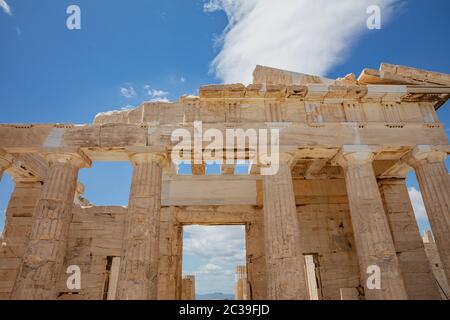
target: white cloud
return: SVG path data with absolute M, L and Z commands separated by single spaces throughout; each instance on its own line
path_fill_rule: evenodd
M 131 98 L 136 96 L 136 92 L 134 88 L 131 84 L 127 84 L 126 86 L 120 88 L 120 91 L 123 96 L 127 98 Z
M 165 97 L 161 97 L 159 98 L 155 98 L 150 100 L 150 102 L 157 102 L 168 103 L 171 101 L 167 98 Z
M 144 89 L 146 94 L 153 99 L 150 100 L 150 102 L 170 102 L 170 101 L 167 97 L 168 94 L 169 96 L 169 92 L 163 90 L 151 88 L 151 86 L 147 85 L 145 85 Z
M 428 219 L 427 215 L 422 196 L 420 191 L 413 187 L 409 187 L 411 188 L 408 188 L 409 197 L 410 197 L 416 219 L 417 220 L 428 220 Z
M 181 77 L 180 78 L 180 82 L 184 83 L 186 80 L 183 76 Z
M 245 240 L 243 236 L 243 227 L 236 227 L 214 226 L 205 227 L 199 226 L 190 226 L 183 228 L 186 234 L 186 238 L 184 241 L 184 248 L 185 252 L 202 257 L 206 257 L 211 258 L 210 262 L 214 264 L 219 264 L 222 262 L 232 263 L 245 260 Z
M 211 1 L 205 4 L 204 5 L 204 11 L 207 12 L 213 12 L 221 10 L 221 6 L 218 1 Z
M 148 93 L 153 97 L 158 97 L 167 96 L 169 93 L 165 91 L 161 90 L 153 89 Z
M 197 273 L 209 274 L 212 273 L 222 272 L 222 270 L 223 268 L 214 264 L 210 263 L 208 263 L 202 267 Z
M 4 13 L 9 14 L 7 15 L 12 15 L 12 11 L 11 8 L 5 0 L 0 0 L 0 7 L 3 9 Z
M 120 110 L 124 111 L 134 109 L 132 108 L 136 108 L 134 106 L 130 105 L 126 105 L 126 106 L 121 108 Z
M 222 10 L 226 13 L 229 23 L 219 40 L 221 45 L 221 50 L 212 62 L 212 67 L 219 78 L 226 83 L 250 83 L 252 78 L 252 72 L 256 64 L 264 65 L 306 73 L 318 75 L 324 75 L 334 66 L 344 59 L 351 43 L 364 32 L 369 31 L 366 26 L 366 21 L 369 16 L 365 11 L 369 5 L 379 5 L 381 9 L 382 28 L 386 26 L 386 21 L 392 10 L 392 5 L 399 0 L 342 0 L 338 1 L 322 0 L 211 0 L 204 5 L 204 12 L 212 12 Z

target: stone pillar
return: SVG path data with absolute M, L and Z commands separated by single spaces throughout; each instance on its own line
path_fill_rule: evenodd
M 30 232 L 32 225 L 33 214 L 42 189 L 42 185 L 40 181 L 33 182 L 29 181 L 25 182 L 15 181 L 15 186 L 10 198 L 6 212 L 6 217 L 5 224 L 1 241 L 0 250 L 0 300 L 9 300 L 13 291 L 14 283 L 17 277 L 26 250 Z
M 133 175 L 128 210 L 125 225 L 124 240 L 122 252 L 122 261 L 120 269 L 118 292 L 118 300 L 157 300 L 158 255 L 159 249 L 159 230 L 161 203 L 161 191 L 162 169 L 165 158 L 164 154 L 144 153 L 132 155 L 131 160 L 133 164 Z
M 176 217 L 176 212 L 177 208 L 173 207 L 164 208 L 161 212 L 159 257 L 158 278 L 158 300 L 180 300 L 181 296 L 182 268 L 182 235 L 183 227 L 181 223 L 179 223 Z
M 411 300 L 435 300 L 440 298 L 438 287 L 433 276 L 415 218 L 413 209 L 404 178 L 391 178 L 389 179 L 381 179 L 378 181 L 380 193 L 383 201 L 384 207 L 389 224 L 394 244 L 408 297 Z
M 441 152 L 435 149 L 431 146 L 417 146 L 409 155 L 406 160 L 414 169 L 420 186 L 420 190 L 423 198 L 428 217 L 435 239 L 436 244 L 448 282 L 450 282 L 450 178 L 444 162 L 447 156 L 447 152 Z
M 235 286 L 235 300 L 250 300 L 249 294 L 249 290 L 247 278 L 247 269 L 245 265 L 243 266 L 237 266 L 235 270 L 236 281 Z
M 195 291 L 196 291 L 195 286 L 195 276 L 193 275 L 187 275 L 182 277 L 182 287 L 181 300 L 196 300 Z
M 429 264 L 433 273 L 434 278 L 437 284 L 439 289 L 439 293 L 442 300 L 448 300 L 448 297 L 450 297 L 450 287 L 448 282 L 446 278 L 444 270 L 442 266 L 442 261 L 440 258 L 434 239 L 429 230 L 426 230 L 424 236 L 423 241 L 425 249 Z
M 246 226 L 246 260 L 249 289 L 249 300 L 265 300 L 267 292 L 266 275 L 266 265 L 264 245 L 264 237 L 263 213 L 258 211 L 258 212 L 254 220 L 247 223 Z
M 365 298 L 369 300 L 395 300 L 408 298 L 406 292 L 387 218 L 383 206 L 372 164 L 374 155 L 367 146 L 344 146 L 337 158 L 338 163 L 343 166 L 356 247 L 360 268 L 361 284 L 365 289 Z M 367 288 L 367 283 L 373 272 L 372 266 L 378 267 L 381 273 L 381 289 Z
M 89 166 L 90 160 L 78 154 L 53 153 L 45 155 L 49 164 L 48 173 L 35 208 L 29 240 L 20 270 L 13 289 L 12 299 L 57 299 L 56 284 L 63 267 L 69 228 L 72 216 L 72 210 L 79 168 Z
M 304 261 L 301 249 L 300 238 L 300 229 L 296 209 L 290 165 L 288 156 L 282 155 L 280 161 L 278 173 L 274 175 L 267 175 L 263 177 L 264 191 L 264 222 L 265 248 L 267 280 L 267 299 L 278 300 L 308 300 L 308 294 L 304 268 Z

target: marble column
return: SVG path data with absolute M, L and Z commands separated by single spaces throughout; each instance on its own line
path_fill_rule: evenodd
M 374 157 L 368 146 L 360 145 L 343 147 L 336 161 L 343 166 L 356 248 L 360 267 L 361 284 L 365 289 L 365 299 L 370 300 L 402 300 L 408 298 L 406 291 L 388 222 L 372 164 Z M 379 288 L 376 278 L 378 270 L 380 274 Z
M 32 300 L 41 299 L 48 300 L 57 298 L 56 284 L 62 270 L 66 249 L 69 228 L 72 217 L 72 210 L 76 188 L 79 168 L 89 166 L 90 160 L 79 154 L 53 153 L 45 155 L 49 165 L 48 174 L 43 186 L 33 214 L 33 220 L 29 240 L 22 264 L 12 292 L 12 299 Z
M 424 248 L 423 240 L 420 234 L 406 184 L 405 178 L 385 178 L 378 180 L 379 188 L 388 220 L 402 274 L 409 300 L 433 300 L 440 299 L 439 290 L 435 280 L 427 257 Z M 414 257 L 413 262 L 411 257 Z
M 32 224 L 32 217 L 42 189 L 42 185 L 40 181 L 28 181 L 24 182 L 19 180 L 14 180 L 14 189 L 9 200 L 5 218 L 5 222 L 1 241 L 3 245 L 0 249 L 0 300 L 10 299 L 13 290 L 14 284 L 19 272 L 22 263 L 22 259 L 27 245 Z
M 445 164 L 445 160 L 447 156 L 447 152 L 440 151 L 431 146 L 417 146 L 408 156 L 406 160 L 414 169 L 419 183 L 420 189 L 423 199 L 436 244 L 448 282 L 450 282 L 450 176 Z
M 263 177 L 264 191 L 264 221 L 265 249 L 267 280 L 267 298 L 273 300 L 309 300 L 304 268 L 304 260 L 300 243 L 300 229 L 296 209 L 290 165 L 289 166 L 290 157 L 283 154 L 280 158 L 279 172 L 274 175 L 266 175 Z
M 157 300 L 157 292 L 158 263 L 159 247 L 159 228 L 161 204 L 161 190 L 162 168 L 166 158 L 163 154 L 145 153 L 132 155 L 131 160 L 133 164 L 133 175 L 124 235 L 124 242 L 122 252 L 122 261 L 120 269 L 118 288 L 118 300 Z

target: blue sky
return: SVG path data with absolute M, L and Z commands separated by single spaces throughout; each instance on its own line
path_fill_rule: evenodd
M 333 79 L 352 72 L 358 75 L 363 68 L 378 68 L 381 61 L 450 73 L 449 55 L 450 5 L 449 0 L 435 0 L 431 1 L 359 0 L 326 1 L 290 0 L 279 7 L 279 1 L 257 0 L 208 1 L 196 0 L 145 1 L 87 0 L 78 1 L 52 0 L 29 1 L 19 0 L 0 0 L 0 123 L 90 123 L 98 112 L 135 106 L 145 100 L 176 100 L 182 94 L 196 94 L 200 85 L 230 81 L 246 81 L 254 64 L 258 63 L 325 75 Z M 95 204 L 126 205 L 128 201 L 131 167 L 128 163 L 95 163 L 93 169 L 80 171 L 80 179 L 86 186 L 86 197 Z M 207 265 L 220 260 L 221 256 L 214 258 L 200 257 L 195 246 L 184 254 L 186 273 L 216 269 Z M 365 6 L 379 2 L 382 8 L 382 30 L 367 30 L 364 26 L 366 17 Z M 217 291 L 232 292 L 234 276 L 230 275 L 218 281 L 200 280 L 198 287 L 201 293 Z M 422 230 L 427 227 L 415 177 L 412 173 L 408 180 L 419 221 Z M 66 29 L 67 6 L 77 4 L 81 9 L 81 30 Z M 13 185 L 6 173 L 0 185 L 0 211 L 4 212 Z M 450 112 L 447 104 L 439 112 L 439 117 L 446 127 L 450 127 Z M 195 228 L 185 235 L 187 239 L 200 234 L 214 242 L 214 237 Z M 223 234 L 237 235 L 241 231 L 235 230 Z M 229 274 L 232 263 L 224 267 Z M 242 247 L 243 241 L 234 245 Z M 0 229 L 4 223 L 0 217 Z

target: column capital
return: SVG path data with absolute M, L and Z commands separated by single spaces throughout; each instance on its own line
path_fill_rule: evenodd
M 68 164 L 75 167 L 80 168 L 86 168 L 91 167 L 92 162 L 84 153 L 80 152 L 48 152 L 41 155 L 48 161 L 49 165 L 62 164 Z
M 130 155 L 130 161 L 135 165 L 150 163 L 156 164 L 161 166 L 162 167 L 166 165 L 167 163 L 167 156 L 165 153 L 159 152 L 151 152 L 147 153 L 135 153 Z
M 337 164 L 343 167 L 347 167 L 353 165 L 359 165 L 363 164 L 370 163 L 374 160 L 375 154 L 373 150 L 367 145 L 344 145 L 338 153 L 334 158 L 332 162 Z
M 428 163 L 441 162 L 445 161 L 448 155 L 444 147 L 428 145 L 418 145 L 408 153 L 405 155 L 404 159 L 410 166 L 414 167 L 421 164 Z

